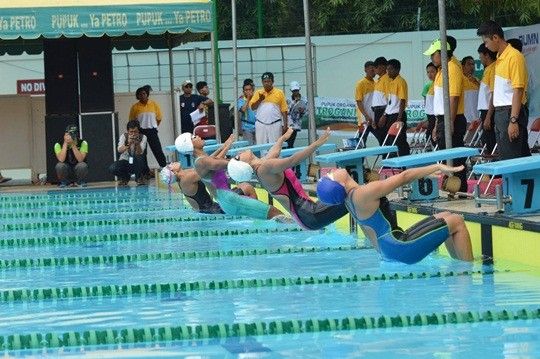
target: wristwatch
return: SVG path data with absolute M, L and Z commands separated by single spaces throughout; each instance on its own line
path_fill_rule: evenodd
M 510 118 L 510 122 L 513 123 L 517 123 L 518 117 L 516 116 L 511 116 Z

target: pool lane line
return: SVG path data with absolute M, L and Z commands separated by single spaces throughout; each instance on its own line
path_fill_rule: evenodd
M 312 277 L 283 277 L 260 279 L 250 279 L 220 280 L 168 283 L 146 284 L 103 285 L 71 287 L 4 290 L 0 291 L 0 302 L 10 303 L 15 302 L 36 301 L 81 298 L 97 298 L 142 295 L 160 295 L 164 294 L 173 295 L 180 292 L 185 293 L 214 290 L 268 288 L 278 288 L 309 285 L 357 283 L 361 282 L 374 281 L 409 280 L 420 279 L 458 277 L 469 277 L 479 275 L 490 275 L 502 273 L 512 273 L 509 271 L 487 270 L 485 271 L 477 271 L 421 273 L 398 274 L 400 273 L 373 275 L 332 276 Z
M 17 209 L 15 208 L 31 209 L 52 206 L 67 206 L 72 205 L 76 206 L 85 205 L 120 204 L 131 204 L 139 206 L 153 204 L 159 204 L 165 202 L 171 202 L 173 201 L 178 202 L 182 199 L 179 197 L 177 198 L 164 199 L 156 198 L 149 199 L 141 198 L 125 199 L 121 198 L 103 199 L 60 200 L 37 201 L 27 202 L 0 203 L 0 209 Z
M 126 214 L 133 213 L 156 212 L 167 210 L 172 210 L 191 209 L 191 207 L 186 206 L 179 202 L 177 203 L 172 203 L 166 207 L 130 208 L 116 208 L 94 209 L 84 209 L 62 210 L 58 210 L 23 212 L 16 212 L 0 213 L 0 218 L 5 219 L 20 219 L 31 218 L 52 219 L 56 216 L 71 216 L 82 215 L 105 214 Z
M 540 308 L 531 310 L 521 309 L 515 311 L 504 309 L 477 311 L 432 313 L 420 313 L 413 315 L 394 315 L 371 316 L 318 319 L 301 319 L 266 321 L 243 323 L 223 323 L 190 325 L 186 324 L 175 326 L 93 330 L 77 332 L 16 334 L 5 336 L 0 336 L 0 346 L 8 350 L 35 349 L 82 346 L 168 342 L 178 340 L 198 340 L 205 339 L 290 334 L 377 329 L 443 325 L 450 324 L 468 324 L 486 322 L 536 320 L 540 319 Z
M 94 235 L 75 235 L 48 237 L 44 237 L 40 236 L 36 237 L 0 239 L 0 248 L 12 247 L 33 246 L 68 244 L 79 244 L 92 243 L 151 239 L 188 238 L 192 237 L 225 236 L 245 235 L 266 233 L 299 232 L 304 230 L 298 227 L 285 227 L 281 228 L 265 228 L 259 229 L 255 228 L 237 229 L 198 230 L 176 231 L 160 231 L 137 233 L 118 233 Z
M 9 195 L 0 197 L 0 203 L 9 203 L 23 201 L 59 200 L 68 199 L 66 200 L 75 199 L 107 198 L 111 196 L 125 198 L 137 198 L 152 197 L 165 199 L 171 197 L 181 197 L 180 193 L 168 193 L 155 191 L 151 192 L 125 192 L 121 190 L 119 191 L 112 191 L 97 193 L 87 193 L 86 191 L 77 193 L 68 193 L 62 192 L 51 194 L 28 195 L 12 196 Z
M 151 253 L 124 255 L 77 256 L 67 257 L 25 258 L 13 259 L 0 259 L 0 270 L 5 269 L 15 269 L 49 267 L 55 267 L 97 265 L 97 266 L 136 263 L 150 261 L 183 260 L 238 257 L 289 254 L 316 253 L 327 252 L 341 252 L 358 250 L 373 249 L 371 246 L 338 246 L 336 247 L 302 247 L 267 249 L 217 250 Z
M 246 219 L 246 217 L 238 216 L 220 215 L 204 216 L 193 213 L 194 216 L 171 217 L 151 218 L 121 218 L 90 220 L 58 220 L 53 222 L 49 221 L 43 222 L 20 223 L 4 224 L 1 225 L 1 229 L 5 231 L 35 230 L 44 229 L 61 229 L 72 228 L 70 229 L 92 226 L 115 225 L 129 225 L 152 224 L 171 224 L 185 222 L 205 222 L 219 220 L 235 220 Z

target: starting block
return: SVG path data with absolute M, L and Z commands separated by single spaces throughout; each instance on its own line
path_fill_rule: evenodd
M 522 214 L 540 211 L 540 156 L 531 156 L 480 164 L 473 166 L 473 172 L 477 174 L 484 174 L 493 176 L 500 175 L 503 177 L 503 185 L 496 185 L 495 198 L 480 198 L 479 186 L 476 187 L 473 193 L 474 198 L 478 207 L 482 204 L 496 204 L 498 211 L 504 211 L 511 214 Z
M 166 146 L 166 150 L 176 153 L 177 159 L 181 164 L 183 168 L 188 168 L 192 167 L 193 162 L 192 153 L 190 152 L 181 152 L 177 151 L 175 145 Z M 211 154 L 222 146 L 222 144 L 218 144 L 216 140 L 211 139 L 209 140 L 205 140 L 205 145 L 203 149 L 206 153 Z M 250 142 L 241 140 L 242 141 L 237 141 L 232 144 L 231 148 L 245 146 Z
M 296 177 L 302 182 L 307 182 L 308 172 L 308 158 L 295 167 L 295 171 Z M 301 147 L 288 148 L 281 151 L 281 157 L 285 158 L 293 155 L 298 152 L 304 150 L 308 146 L 303 146 Z M 338 147 L 334 144 L 326 143 L 319 147 L 315 153 L 333 151 Z
M 349 151 L 343 152 L 339 152 L 315 156 L 315 160 L 322 163 L 334 163 L 341 168 L 345 168 L 357 183 L 364 184 L 365 182 L 363 171 L 363 162 L 366 157 L 376 156 L 396 152 L 398 151 L 397 146 L 380 146 L 376 147 L 373 147 Z
M 426 166 L 440 161 L 464 157 L 468 157 L 479 154 L 479 150 L 475 148 L 463 147 L 454 148 L 436 151 L 386 159 L 381 162 L 384 167 L 397 168 L 408 168 Z M 438 182 L 438 178 L 434 177 L 426 177 L 415 181 L 401 190 L 408 193 L 408 199 L 413 201 L 422 200 L 432 200 L 439 197 Z
M 236 147 L 230 149 L 227 154 L 230 156 L 235 156 L 240 153 L 245 151 L 250 150 L 258 157 L 261 157 L 261 153 L 268 150 L 272 147 L 273 147 L 275 143 L 267 143 L 263 144 L 258 144 L 242 147 L 244 146 L 234 146 Z M 283 142 L 282 148 L 286 147 L 289 145 L 285 142 Z

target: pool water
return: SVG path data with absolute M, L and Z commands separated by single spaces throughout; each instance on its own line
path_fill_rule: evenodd
M 414 266 L 382 261 L 368 243 L 352 235 L 340 233 L 333 225 L 323 231 L 301 231 L 295 225 L 219 215 L 199 215 L 184 206 L 180 195 L 158 192 L 152 188 L 134 188 L 121 191 L 111 189 L 5 195 L 0 199 L 0 341 L 5 357 L 79 357 L 112 358 L 171 357 L 210 358 L 365 358 L 467 358 L 540 358 L 540 289 L 537 270 L 502 262 L 489 266 L 455 261 L 435 253 Z M 125 239 L 125 233 L 133 233 L 133 238 Z

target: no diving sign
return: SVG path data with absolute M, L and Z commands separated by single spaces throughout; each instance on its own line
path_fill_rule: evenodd
M 42 79 L 35 79 L 31 80 L 17 80 L 17 95 L 41 95 L 45 94 L 45 81 Z

